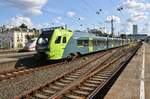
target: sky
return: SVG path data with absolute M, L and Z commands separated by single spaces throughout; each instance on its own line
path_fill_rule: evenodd
M 138 33 L 146 34 L 150 34 L 150 0 L 0 0 L 0 26 L 4 25 L 11 26 L 18 26 L 24 23 L 30 27 L 41 28 L 46 28 L 50 27 L 67 25 L 69 29 L 76 30 L 85 30 L 88 28 L 93 28 L 106 27 L 106 28 L 110 33 L 110 20 L 113 19 L 114 21 L 115 34 L 121 33 L 125 33 L 128 34 L 132 33 L 132 25 L 137 23 L 138 27 Z

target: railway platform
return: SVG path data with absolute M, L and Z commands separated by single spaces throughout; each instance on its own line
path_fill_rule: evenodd
M 121 74 L 108 92 L 104 99 L 150 99 L 150 93 L 149 95 L 150 89 L 150 49 L 150 44 L 148 44 L 144 43 L 141 48 L 137 51 L 136 55 L 131 59 L 130 63 L 129 63 Z

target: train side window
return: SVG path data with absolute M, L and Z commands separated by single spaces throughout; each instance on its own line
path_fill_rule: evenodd
M 83 40 L 77 40 L 77 46 L 83 46 L 82 41 Z
M 89 46 L 88 41 L 89 40 L 83 40 L 83 46 Z
M 60 37 L 59 35 L 55 41 L 56 44 L 59 44 L 61 41 L 61 35 Z
M 77 40 L 77 46 L 88 46 L 88 40 Z
M 66 43 L 66 37 L 63 37 L 63 43 Z

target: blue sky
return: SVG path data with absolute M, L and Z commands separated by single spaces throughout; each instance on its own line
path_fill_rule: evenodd
M 110 28 L 110 24 L 109 22 L 112 17 L 115 21 L 115 33 L 120 32 L 131 33 L 132 31 L 132 25 L 137 23 L 139 27 L 139 31 L 143 33 L 147 33 L 150 31 L 149 26 L 150 28 L 149 15 L 149 11 L 150 7 L 149 0 L 0 0 L 0 10 L 1 14 L 0 19 L 0 25 L 2 25 L 7 24 L 16 26 L 22 24 L 20 23 L 25 23 L 30 26 L 33 27 L 41 28 L 54 26 L 58 26 L 66 24 L 68 25 L 68 27 L 74 30 L 79 29 L 83 30 L 87 28 L 87 27 L 92 28 L 103 26 L 105 26 L 109 32 Z M 118 11 L 117 8 L 124 8 L 120 11 Z M 101 14 L 96 14 L 97 11 L 101 12 L 99 13 Z M 98 11 L 101 9 L 103 11 Z

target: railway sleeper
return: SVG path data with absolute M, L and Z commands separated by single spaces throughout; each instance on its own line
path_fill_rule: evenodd
M 69 77 L 65 77 L 64 79 L 72 81 L 76 80 L 74 79 L 76 78 Z
M 49 96 L 44 95 L 37 93 L 33 96 L 37 99 L 48 99 Z
M 7 76 L 5 75 L 0 75 L 0 78 L 5 78 Z
M 62 87 L 57 85 L 52 85 L 48 87 L 50 88 L 48 89 L 60 90 L 62 89 Z
M 87 97 L 81 96 L 70 94 L 66 94 L 65 97 L 67 97 L 63 99 L 68 99 L 66 98 L 71 99 L 85 99 Z
M 89 80 L 91 79 L 87 80 L 86 82 L 96 84 L 100 84 L 101 82 L 101 81 Z
M 45 93 L 49 94 L 47 95 L 51 95 L 57 92 L 56 91 L 56 90 L 43 89 L 42 91 Z
M 69 83 L 73 81 L 62 79 L 59 80 L 64 83 Z
M 90 92 L 88 91 L 76 89 L 77 90 L 72 90 L 72 92 L 80 95 L 80 96 L 84 95 L 85 96 L 89 95 Z
M 18 74 L 20 73 L 18 72 L 13 72 L 13 74 L 17 75 Z
M 77 78 L 81 75 L 69 75 L 69 77 L 73 78 Z
M 97 81 L 104 81 L 105 79 L 98 77 L 100 78 L 95 77 L 91 77 L 93 78 L 90 78 L 90 80 Z
M 78 73 L 74 73 L 74 74 L 71 75 L 73 76 L 80 76 L 82 74 Z
M 74 73 L 81 74 L 84 72 L 80 70 Z
M 103 77 L 101 78 L 106 78 L 110 76 L 112 74 L 107 74 L 103 73 L 105 74 L 101 73 L 99 74 L 98 74 L 92 77 L 96 77 L 100 78 Z
M 91 87 L 83 86 L 79 86 L 79 89 L 84 90 L 92 91 L 96 88 Z
M 59 81 L 55 82 L 56 85 L 63 86 L 68 85 L 65 83 L 63 83 Z
M 97 85 L 92 83 L 86 82 L 82 85 L 84 85 L 90 87 L 97 87 Z
M 94 75 L 93 78 L 100 78 L 105 75 L 100 74 L 102 75 Z M 108 76 L 107 74 L 106 76 Z

